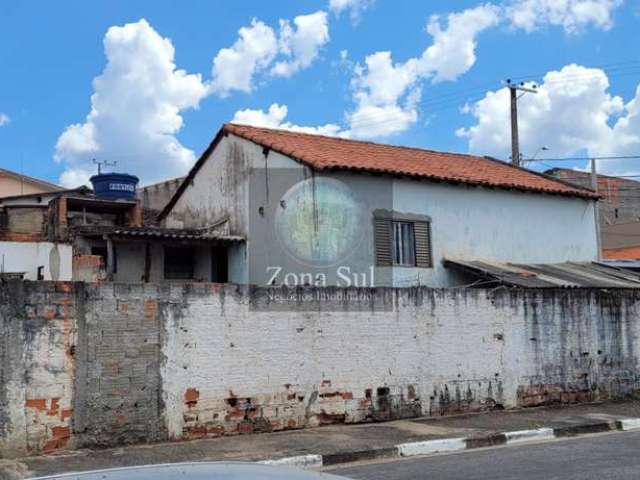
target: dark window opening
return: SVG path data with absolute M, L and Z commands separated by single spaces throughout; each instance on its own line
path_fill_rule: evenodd
M 44 266 L 38 266 L 37 269 L 37 280 L 44 280 Z
M 393 265 L 415 266 L 415 252 L 414 229 L 414 224 L 410 222 L 400 222 L 394 221 L 392 223 L 393 237 Z
M 188 280 L 194 278 L 195 256 L 195 251 L 193 247 L 170 247 L 164 246 L 164 279 Z
M 102 260 L 102 266 L 107 269 L 108 251 L 106 246 L 92 246 L 91 249 L 91 255 L 101 256 Z M 113 251 L 113 273 L 117 273 L 117 256 L 116 249 L 114 246 Z
M 228 283 L 228 255 L 227 248 L 223 247 L 212 247 L 211 252 L 211 281 L 218 283 Z

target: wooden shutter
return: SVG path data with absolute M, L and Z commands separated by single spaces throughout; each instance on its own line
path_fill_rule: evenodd
M 391 226 L 391 222 L 389 219 L 379 218 L 374 218 L 374 242 L 376 266 L 392 266 L 393 261 L 392 258 L 392 247 Z
M 431 240 L 430 222 L 422 221 L 416 221 L 414 224 L 415 250 L 415 254 L 416 266 L 422 268 L 432 268 L 432 263 Z

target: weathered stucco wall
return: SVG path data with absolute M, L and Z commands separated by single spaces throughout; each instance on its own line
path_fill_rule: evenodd
M 542 291 L 410 289 L 314 290 L 257 289 L 219 284 L 99 284 L 27 282 L 1 286 L 0 326 L 3 340 L 0 356 L 0 454 L 8 455 L 69 447 L 192 438 L 426 415 L 437 415 L 511 407 L 635 397 L 640 391 L 638 307 L 640 291 L 546 290 Z M 316 295 L 360 294 L 360 300 L 314 300 Z

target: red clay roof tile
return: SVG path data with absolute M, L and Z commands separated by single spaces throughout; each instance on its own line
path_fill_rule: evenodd
M 439 181 L 469 184 L 589 198 L 597 198 L 597 194 L 590 190 L 567 184 L 544 175 L 521 168 L 490 158 L 472 155 L 434 151 L 410 147 L 396 146 L 281 130 L 234 124 L 225 124 L 223 130 L 293 158 L 317 170 L 337 169 L 363 171 L 417 177 Z

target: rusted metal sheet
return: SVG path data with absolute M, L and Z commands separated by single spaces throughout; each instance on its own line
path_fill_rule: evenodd
M 486 286 L 486 282 L 528 288 L 640 288 L 640 274 L 595 262 L 569 262 L 550 264 L 526 264 L 500 263 L 472 260 L 444 259 L 445 267 L 459 270 L 477 277 L 484 282 L 481 286 Z
M 204 229 L 178 229 L 151 227 L 130 227 L 126 228 L 118 227 L 97 228 L 93 227 L 81 228 L 77 230 L 83 235 L 88 236 L 99 234 L 102 235 L 106 234 L 116 237 L 136 238 L 140 239 L 145 238 L 150 239 L 155 238 L 159 239 L 178 240 L 213 240 L 228 243 L 243 242 L 244 238 L 240 236 L 230 235 L 226 235 Z

